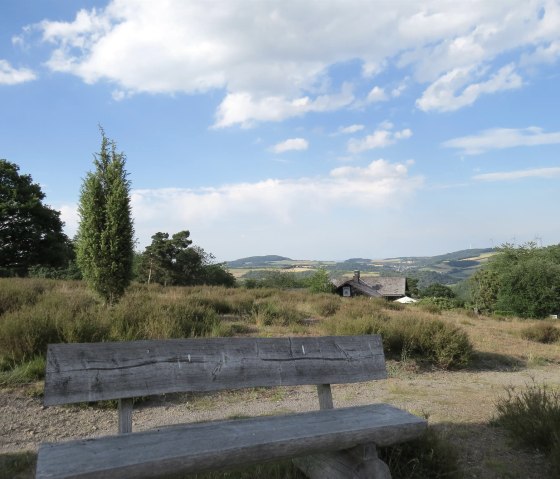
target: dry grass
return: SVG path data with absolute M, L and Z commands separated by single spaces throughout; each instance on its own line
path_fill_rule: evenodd
M 281 291 L 268 289 L 172 288 L 134 286 L 118 306 L 110 310 L 100 307 L 80 283 L 14 280 L 0 280 L 0 352 L 2 373 L 17 372 L 16 382 L 29 382 L 41 361 L 32 352 L 35 347 L 43 348 L 45 342 L 25 329 L 25 325 L 44 324 L 56 339 L 81 341 L 101 336 L 105 339 L 161 338 L 208 335 L 213 336 L 252 335 L 269 336 L 338 334 L 346 332 L 368 333 L 360 328 L 376 325 L 441 322 L 447 330 L 465 332 L 475 351 L 474 359 L 467 368 L 457 371 L 444 370 L 411 354 L 410 348 L 403 348 L 388 361 L 389 380 L 358 386 L 340 386 L 335 389 L 335 398 L 339 406 L 387 401 L 421 415 L 428 415 L 430 421 L 459 452 L 459 462 L 465 476 L 479 479 L 508 478 L 547 478 L 548 470 L 544 456 L 528 451 L 519 451 L 510 444 L 504 430 L 489 426 L 498 399 L 509 385 L 522 387 L 532 378 L 556 388 L 560 387 L 560 343 L 545 344 L 524 339 L 521 334 L 526 327 L 543 323 L 512 318 L 500 319 L 475 315 L 459 311 L 444 311 L 436 315 L 411 307 L 395 308 L 386 303 L 359 298 L 341 298 L 326 294 L 313 295 L 303 291 Z M 295 392 L 278 390 L 257 390 L 196 398 L 186 413 L 189 418 L 193 412 L 239 414 L 227 410 L 234 404 L 275 404 L 278 411 L 300 410 L 300 406 L 285 402 L 295 401 Z M 314 392 L 306 391 L 303 396 L 315 404 Z M 169 413 L 178 416 L 172 408 Z

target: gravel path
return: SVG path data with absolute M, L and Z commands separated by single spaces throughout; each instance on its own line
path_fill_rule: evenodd
M 523 386 L 533 381 L 560 388 L 560 367 L 553 365 L 515 370 L 493 371 L 467 371 L 453 372 L 439 371 L 421 372 L 409 371 L 395 363 L 389 363 L 390 376 L 387 380 L 348 385 L 333 385 L 335 407 L 386 402 L 429 418 L 429 423 L 445 431 L 449 439 L 460 448 L 462 466 L 469 478 L 546 478 L 546 463 L 541 456 L 511 448 L 503 430 L 487 426 L 493 415 L 497 398 L 504 395 L 506 386 Z M 133 419 L 133 430 L 144 430 L 167 424 L 266 414 L 278 414 L 317 409 L 317 396 L 314 387 L 291 387 L 283 388 L 234 391 L 209 395 L 167 395 L 136 404 Z M 40 398 L 31 396 L 29 387 L 21 390 L 0 391 L 0 453 L 36 450 L 40 442 L 97 436 L 116 433 L 117 414 L 115 409 L 98 407 L 72 406 L 43 408 Z

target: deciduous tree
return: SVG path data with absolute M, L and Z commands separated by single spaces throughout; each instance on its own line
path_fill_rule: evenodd
M 20 174 L 18 165 L 3 159 L 0 162 L 0 267 L 10 274 L 25 275 L 31 267 L 45 267 L 56 268 L 66 266 L 72 255 L 70 243 L 67 237 L 62 231 L 63 223 L 60 218 L 60 213 L 43 203 L 45 196 L 38 184 L 34 183 L 31 176 L 27 174 Z

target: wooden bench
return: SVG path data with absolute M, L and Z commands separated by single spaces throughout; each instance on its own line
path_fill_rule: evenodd
M 119 399 L 119 435 L 43 444 L 39 447 L 36 478 L 140 478 L 179 473 L 190 473 L 241 466 L 294 457 L 297 466 L 311 478 L 390 477 L 387 466 L 377 458 L 376 448 L 416 438 L 424 432 L 427 421 L 387 404 L 380 404 L 334 409 L 330 384 L 352 383 L 386 378 L 385 360 L 380 336 L 343 337 L 225 338 L 143 341 L 108 343 L 50 345 L 48 349 L 44 401 L 45 406 L 114 399 Z M 203 392 L 256 387 L 292 386 L 317 385 L 320 410 L 302 413 L 169 426 L 143 432 L 132 432 L 132 398 L 178 392 Z

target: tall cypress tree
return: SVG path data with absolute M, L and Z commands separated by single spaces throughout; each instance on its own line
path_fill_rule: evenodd
M 125 153 L 117 153 L 115 142 L 109 140 L 101 128 L 102 141 L 100 152 L 94 155 L 95 171 L 87 174 L 81 189 L 79 208 L 80 223 L 78 231 L 76 247 L 77 261 L 85 280 L 108 304 L 113 304 L 122 296 L 132 277 L 134 234 L 129 195 L 130 185 L 125 168 Z

